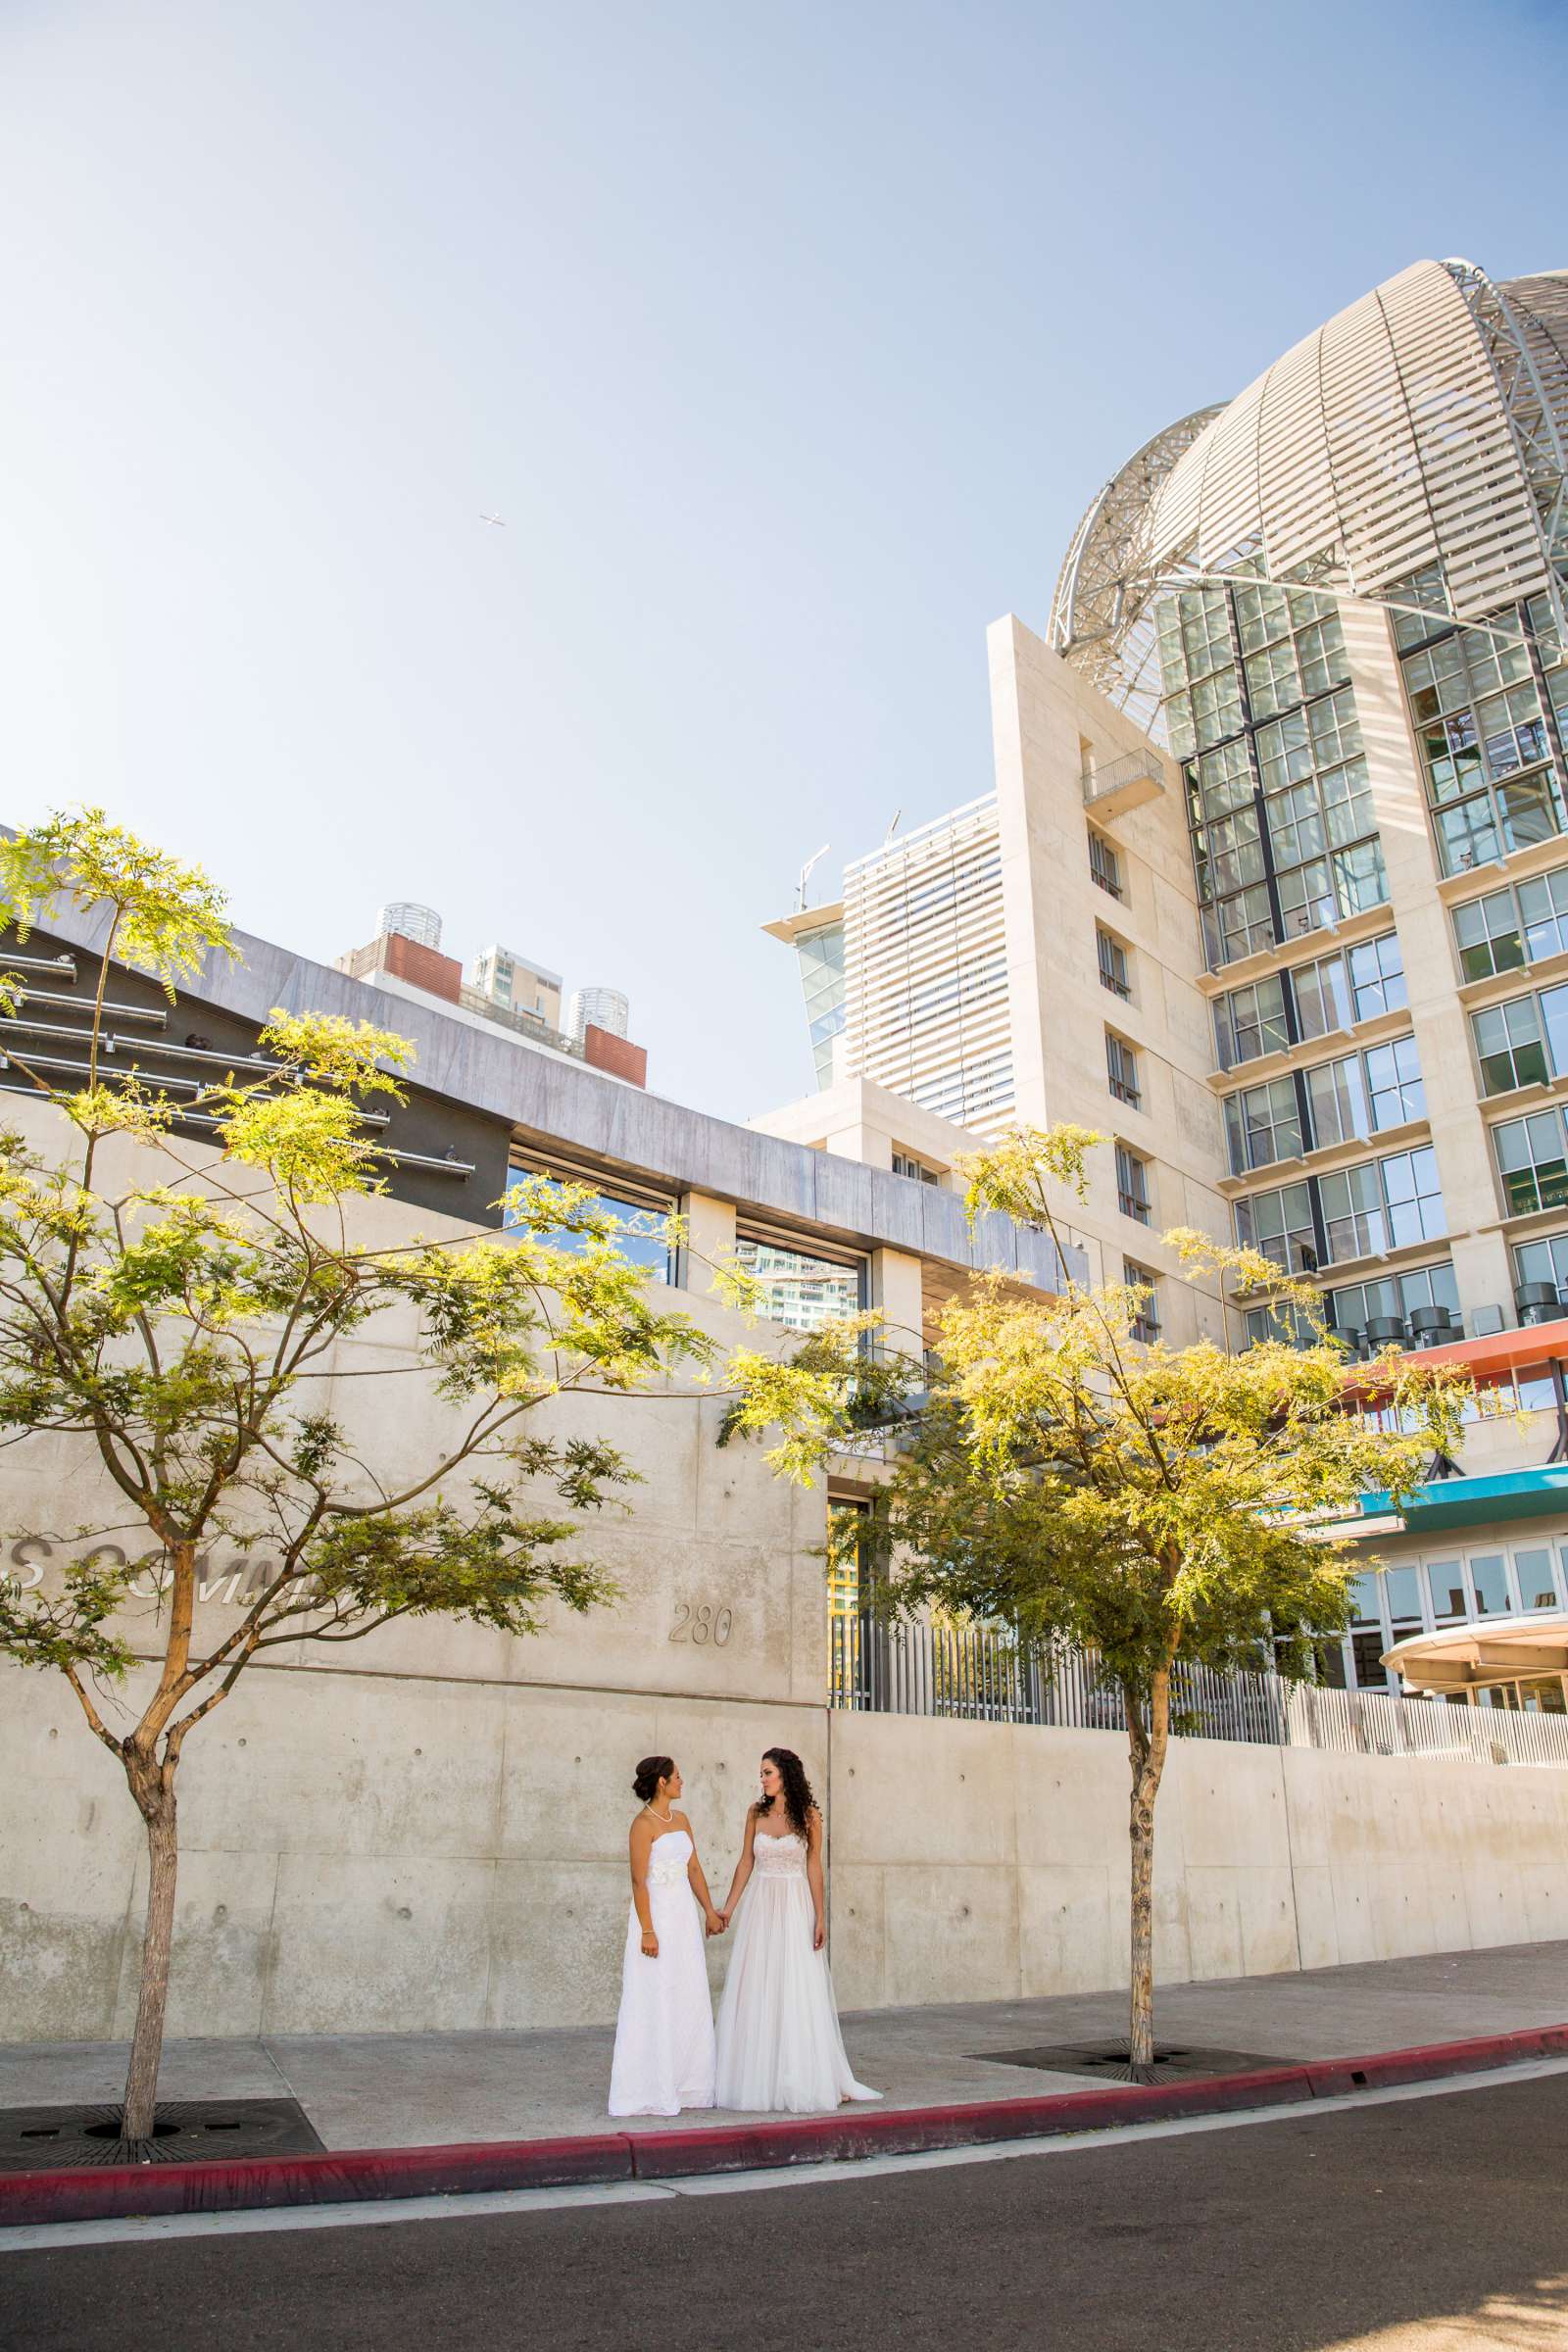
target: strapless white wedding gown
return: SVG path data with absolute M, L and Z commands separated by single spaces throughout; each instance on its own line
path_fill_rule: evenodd
M 814 1908 L 807 1874 L 807 1843 L 796 1832 L 777 1837 L 756 1833 L 753 1873 L 735 1917 L 731 1953 L 717 2019 L 716 2104 L 731 2110 L 810 2113 L 832 2110 L 845 2100 L 870 2101 L 883 2095 L 855 2081 L 840 2033 L 826 1950 L 813 1950 Z
M 715 2046 L 711 2005 L 705 1961 L 705 1924 L 686 1875 L 694 1847 L 685 1830 L 662 1834 L 654 1841 L 648 1872 L 650 1912 L 660 1947 L 657 1959 L 644 1956 L 635 1905 L 630 1906 L 609 2103 L 611 2116 L 675 2115 L 685 2108 L 710 2108 L 714 2102 Z

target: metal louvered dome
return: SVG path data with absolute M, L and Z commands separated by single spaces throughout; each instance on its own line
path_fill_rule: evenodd
M 1073 536 L 1054 594 L 1050 642 L 1146 728 L 1156 724 L 1159 693 L 1151 612 L 1161 592 L 1197 578 L 1243 574 L 1395 601 L 1413 576 L 1440 566 L 1447 603 L 1456 616 L 1471 620 L 1544 590 L 1560 596 L 1560 568 L 1568 559 L 1568 270 L 1494 283 L 1468 261 L 1416 262 L 1306 337 L 1227 405 L 1195 413 L 1147 443 L 1097 498 Z

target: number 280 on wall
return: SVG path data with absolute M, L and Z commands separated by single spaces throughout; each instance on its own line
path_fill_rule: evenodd
M 673 1625 L 667 1639 L 672 1642 L 691 1642 L 698 1645 L 710 1644 L 721 1647 L 728 1643 L 732 1630 L 732 1612 L 729 1607 L 710 1602 L 695 1604 L 680 1602 L 675 1607 Z

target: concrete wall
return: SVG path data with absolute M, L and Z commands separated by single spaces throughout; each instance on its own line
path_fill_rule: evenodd
M 1568 1771 L 1422 1762 L 1184 1740 L 1174 1743 L 1157 1809 L 1155 1886 L 1157 1969 L 1164 1983 L 1268 1973 L 1568 1935 Z M 1123 1741 L 1108 1734 L 842 1714 L 832 1719 L 832 1916 L 836 1987 L 846 2007 L 1004 1998 L 1124 1984 L 1128 1951 L 1127 1765 Z
M 709 1644 L 709 1690 L 553 1687 L 468 1671 L 456 1653 L 392 1671 L 372 1639 L 349 1666 L 259 1668 L 192 1740 L 182 1771 L 182 1867 L 171 2030 L 185 2034 L 581 2025 L 613 2017 L 625 1912 L 630 1766 L 646 1751 L 677 1755 L 706 1869 L 721 1900 L 763 1745 L 795 1745 L 829 1806 L 833 1966 L 846 2008 L 994 1998 L 1118 1985 L 1126 1968 L 1126 1759 L 1118 1736 L 839 1714 L 786 1698 L 732 1695 L 742 1677 Z M 1568 1772 L 1316 1754 L 1191 1741 L 1176 1744 L 1158 1809 L 1158 1971 L 1168 1983 L 1568 1936 Z M 85 1736 L 64 1685 L 0 1668 L 0 1946 L 6 1959 L 0 2039 L 124 2037 L 132 2021 L 143 1871 L 141 1831 L 113 1761 Z M 537 1672 L 549 1644 L 509 1644 L 513 1673 Z M 725 1952 L 710 1947 L 715 1984 Z

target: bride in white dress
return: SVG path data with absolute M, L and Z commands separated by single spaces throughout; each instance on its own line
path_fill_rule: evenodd
M 725 1925 L 741 1906 L 717 2021 L 716 2105 L 732 2110 L 810 2113 L 834 2110 L 843 2102 L 875 2100 L 882 2095 L 855 2081 L 839 2028 L 826 1949 L 821 1816 L 798 1755 L 773 1747 L 761 1759 L 761 1801 L 748 1813 L 743 1849 L 721 1917 Z
M 714 2102 L 714 2033 L 705 1958 L 704 1919 L 708 1936 L 723 1933 L 725 1923 L 713 1908 L 686 1816 L 675 1808 L 683 1781 L 671 1757 L 651 1757 L 639 1763 L 632 1791 L 645 1801 L 629 1832 L 632 1895 L 623 1961 L 622 1985 L 609 2099 L 611 2116 L 675 2115 L 685 2108 L 710 2108 Z

